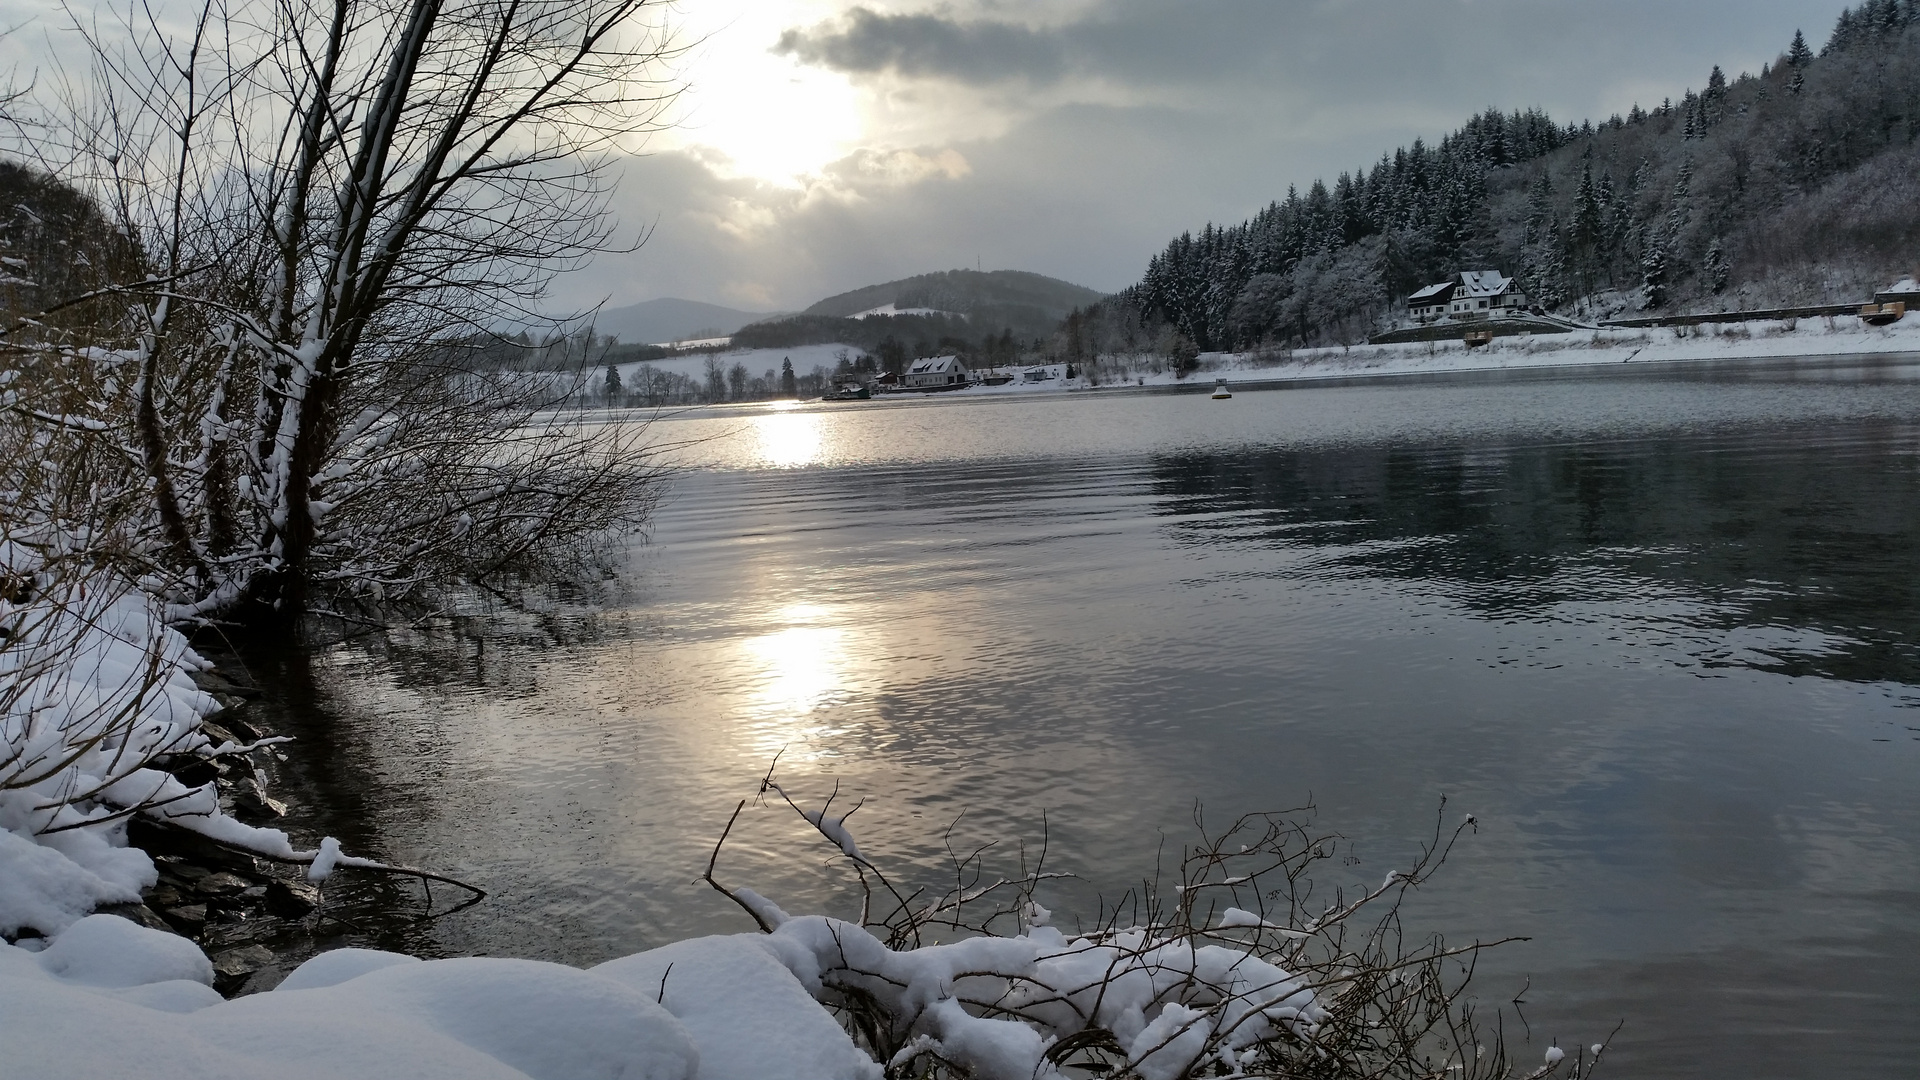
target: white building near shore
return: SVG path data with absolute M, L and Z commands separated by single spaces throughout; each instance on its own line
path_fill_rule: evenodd
M 965 386 L 968 381 L 968 371 L 954 355 L 915 360 L 902 377 L 902 388 L 910 390 L 948 389 Z
M 1528 300 L 1513 279 L 1496 270 L 1462 271 L 1453 279 L 1425 287 L 1408 297 L 1409 314 L 1418 321 L 1433 321 L 1441 318 L 1470 319 L 1495 316 L 1524 310 Z

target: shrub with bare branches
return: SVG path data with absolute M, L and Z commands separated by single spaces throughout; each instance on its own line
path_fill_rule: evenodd
M 1368 890 L 1317 894 L 1311 871 L 1334 854 L 1340 838 L 1306 824 L 1306 810 L 1246 815 L 1215 831 L 1196 810 L 1198 841 L 1185 849 L 1171 880 L 1151 880 L 1071 935 L 1056 927 L 1035 893 L 1061 874 L 1044 871 L 1045 857 L 1011 877 L 989 878 L 979 851 L 951 854 L 955 883 L 938 895 L 902 888 L 860 849 L 846 823 L 859 804 L 834 816 L 838 789 L 815 809 L 796 801 L 769 773 L 760 789 L 800 814 L 857 874 L 863 899 L 857 920 L 791 916 L 753 890 L 722 885 L 716 876 L 720 855 L 746 801 L 737 807 L 713 853 L 704 879 L 753 917 L 795 976 L 841 1019 L 857 1043 L 897 1078 L 1004 1080 L 1097 1075 L 1143 1080 L 1225 1077 L 1380 1078 L 1589 1076 L 1604 1049 L 1548 1052 L 1546 1064 L 1528 1070 L 1508 1057 L 1498 1018 L 1481 1017 L 1466 992 L 1479 953 L 1503 941 L 1459 943 L 1407 934 L 1401 912 L 1411 893 L 1436 875 L 1462 836 L 1476 828 L 1472 815 L 1450 823 L 1444 804 L 1418 858 Z

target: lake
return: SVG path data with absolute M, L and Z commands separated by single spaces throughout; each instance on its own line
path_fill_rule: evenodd
M 1047 844 L 1047 866 L 1079 875 L 1041 893 L 1065 924 L 1137 886 L 1194 835 L 1194 820 L 1311 805 L 1313 821 L 1350 839 L 1326 886 L 1372 885 L 1416 853 L 1441 804 L 1479 824 L 1408 908 L 1408 929 L 1460 940 L 1526 935 L 1486 956 L 1474 982 L 1484 1004 L 1505 1006 L 1518 1055 L 1600 1040 L 1624 1018 L 1610 1061 L 1619 1076 L 1883 1077 L 1911 1072 L 1920 1040 L 1920 357 L 1889 357 L 1387 379 L 1239 391 L 1233 400 L 1129 390 L 1002 399 L 709 409 L 651 420 L 683 466 L 649 536 L 605 587 L 540 598 L 529 612 L 468 614 L 326 649 L 296 673 L 289 725 L 326 760 L 301 767 L 299 819 L 371 852 L 474 879 L 494 896 L 459 915 L 371 939 L 436 953 L 482 952 L 591 963 L 693 934 L 751 930 L 745 917 L 697 880 L 729 815 L 772 764 L 795 798 L 866 801 L 849 824 L 868 857 L 913 884 L 951 882 L 947 847 L 989 843 L 1009 870 Z M 756 804 L 741 816 L 718 871 L 797 912 L 856 913 L 851 875 L 789 809 Z

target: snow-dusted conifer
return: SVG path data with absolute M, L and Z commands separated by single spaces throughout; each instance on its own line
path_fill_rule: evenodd
M 1668 297 L 1668 267 L 1667 244 L 1664 236 L 1657 229 L 1645 246 L 1642 258 L 1642 297 L 1644 306 L 1652 310 L 1665 307 Z
M 1803 32 L 1796 30 L 1795 36 L 1787 55 L 1788 64 L 1797 69 L 1804 68 L 1814 59 L 1814 54 L 1806 42 Z
M 1728 91 L 1728 84 L 1722 68 L 1715 64 L 1711 71 L 1706 89 L 1702 95 L 1701 102 L 1702 127 L 1703 131 L 1717 125 L 1723 117 Z
M 1725 256 L 1721 240 L 1716 238 L 1710 245 L 1702 260 L 1701 273 L 1703 282 L 1711 292 L 1717 294 L 1725 291 L 1729 283 L 1731 268 Z

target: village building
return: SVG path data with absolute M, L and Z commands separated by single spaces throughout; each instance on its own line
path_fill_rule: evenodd
M 1915 275 L 1904 279 L 1881 290 L 1876 294 L 1875 302 L 1881 304 L 1904 303 L 1911 310 L 1920 309 L 1920 271 L 1916 271 Z
M 901 379 L 902 388 L 908 390 L 932 390 L 953 389 L 965 386 L 968 381 L 968 371 L 954 355 L 915 360 Z
M 1453 279 L 1424 288 L 1408 297 L 1409 314 L 1419 321 L 1430 321 L 1441 318 L 1472 319 L 1517 313 L 1526 309 L 1527 299 L 1513 279 L 1496 270 L 1463 271 Z
M 1423 321 L 1428 321 L 1445 315 L 1458 284 L 1455 280 L 1428 286 L 1412 294 L 1408 299 L 1409 314 L 1414 318 Z

